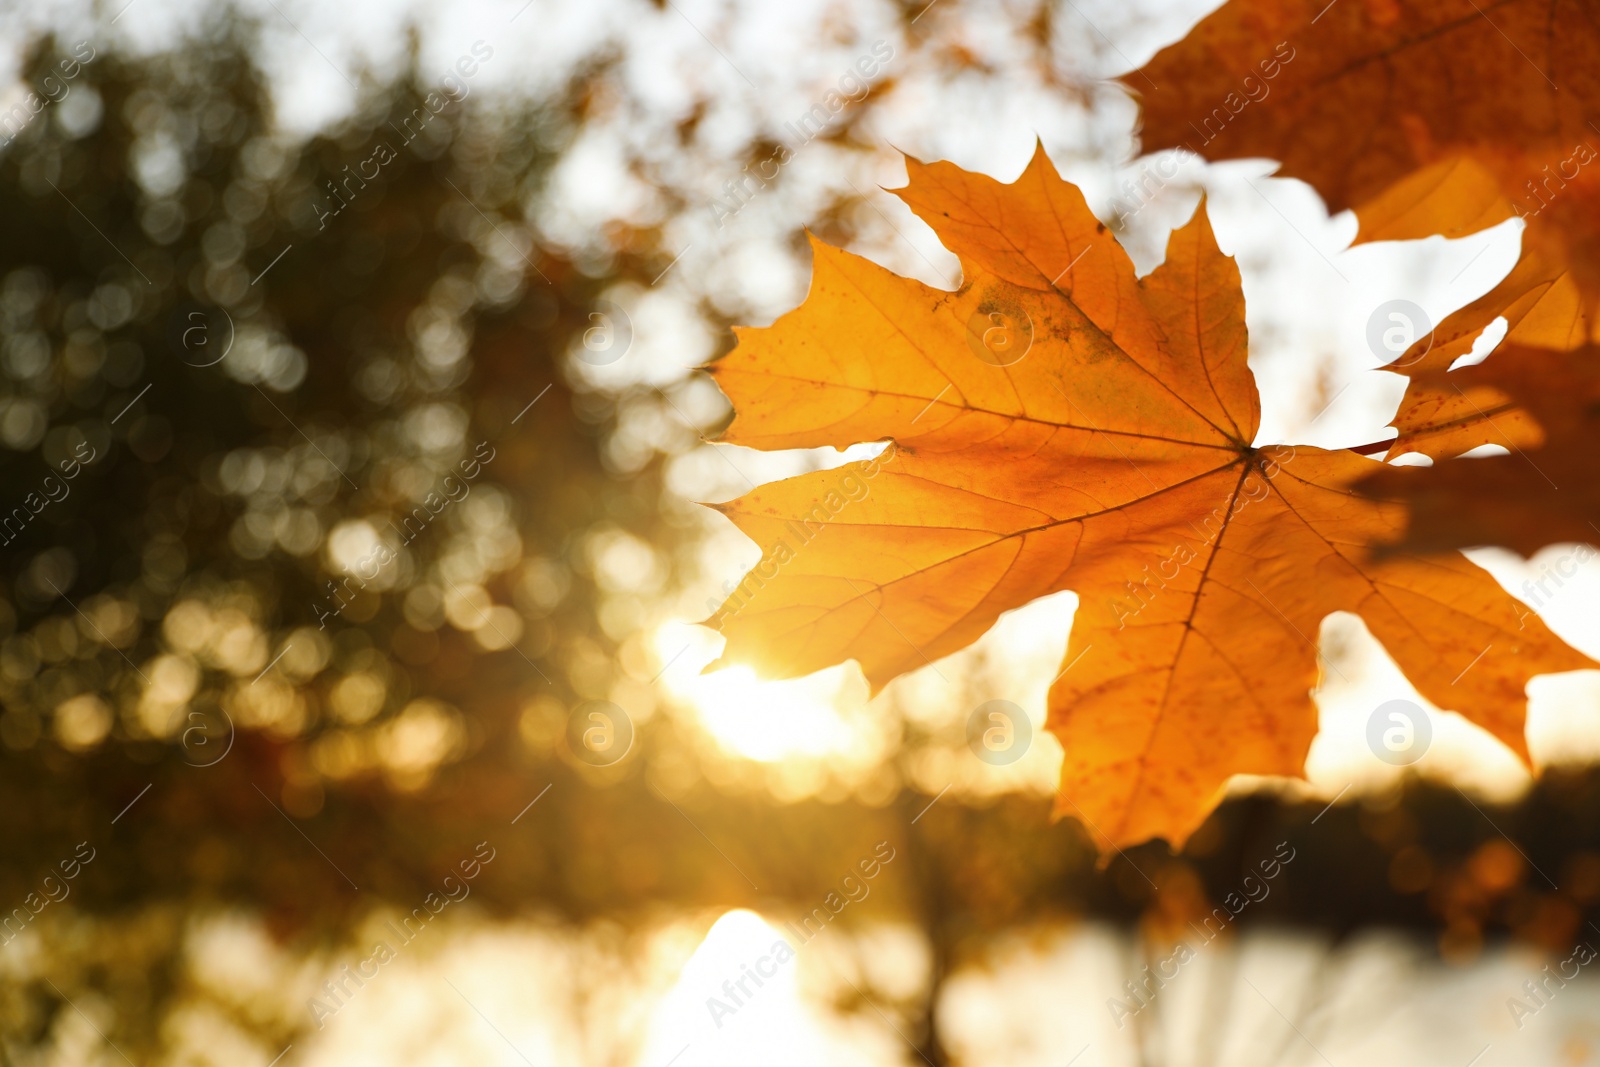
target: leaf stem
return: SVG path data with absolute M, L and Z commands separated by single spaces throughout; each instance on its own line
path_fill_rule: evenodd
M 1351 446 L 1345 450 L 1364 455 L 1370 455 L 1388 450 L 1398 438 L 1397 436 L 1361 445 Z

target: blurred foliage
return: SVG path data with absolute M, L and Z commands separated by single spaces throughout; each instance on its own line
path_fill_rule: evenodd
M 404 857 L 436 845 L 381 798 L 424 791 L 443 766 L 520 808 L 530 749 L 520 741 L 530 712 L 612 695 L 618 627 L 602 625 L 593 567 L 596 548 L 623 538 L 668 545 L 657 469 L 609 470 L 600 448 L 615 413 L 602 397 L 573 395 L 559 368 L 599 283 L 534 248 L 519 205 L 537 194 L 560 132 L 559 113 L 499 114 L 417 83 L 369 86 L 358 114 L 334 132 L 297 144 L 279 134 L 244 31 L 217 31 L 212 44 L 144 59 L 95 54 L 0 156 L 0 442 L 13 456 L 0 470 L 6 525 L 0 624 L 1 889 L 10 908 L 82 840 L 99 851 L 74 903 L 131 910 L 153 900 L 223 895 L 259 903 L 290 926 L 337 922 L 349 887 L 327 867 L 328 894 L 305 871 L 323 862 L 285 819 L 315 819 L 323 848 L 365 884 L 409 892 Z M 45 41 L 26 68 L 29 85 L 63 74 L 67 47 Z

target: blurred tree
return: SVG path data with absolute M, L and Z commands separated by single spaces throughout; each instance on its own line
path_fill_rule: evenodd
M 658 470 L 608 471 L 600 446 L 615 411 L 565 385 L 560 364 L 588 320 L 598 282 L 534 247 L 519 205 L 539 192 L 561 113 L 494 114 L 454 85 L 368 82 L 358 114 L 334 132 L 298 144 L 276 129 L 246 30 L 221 22 L 189 47 L 139 60 L 46 41 L 27 64 L 27 83 L 55 88 L 0 157 L 0 443 L 15 456 L 0 471 L 5 551 L 0 560 L 0 793 L 6 810 L 0 891 L 11 908 L 82 841 L 94 856 L 75 902 L 132 909 L 151 901 L 235 896 L 265 908 L 288 928 L 336 922 L 353 901 L 353 886 L 407 893 L 431 878 L 420 857 L 471 852 L 464 833 L 438 838 L 380 798 L 421 794 L 442 766 L 468 767 L 477 802 L 509 820 L 523 803 L 528 749 L 518 738 L 578 701 L 611 696 L 617 638 L 599 622 L 592 553 L 598 538 L 671 543 L 658 512 Z M 159 1014 L 147 1014 L 134 1044 L 154 1043 Z M 129 979 L 160 986 L 163 970 Z M 624 259 L 609 274 L 645 269 Z M 305 837 L 284 821 L 313 822 Z

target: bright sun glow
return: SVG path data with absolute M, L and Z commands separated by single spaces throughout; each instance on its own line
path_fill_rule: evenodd
M 842 668 L 786 681 L 765 681 L 747 666 L 735 666 L 702 675 L 694 667 L 713 658 L 715 653 L 708 647 L 683 653 L 677 668 L 668 673 L 663 680 L 694 707 L 703 726 L 726 752 L 754 760 L 773 763 L 791 757 L 819 758 L 848 751 L 861 740 L 841 710 L 847 676 Z M 676 628 L 663 628 L 656 641 L 658 651 L 666 649 L 665 659 L 683 645 L 684 634 Z
M 678 981 L 656 1009 L 641 1064 L 673 1063 L 673 1067 L 745 1067 L 752 1065 L 866 1064 L 862 1051 L 845 1043 L 834 1025 L 800 994 L 797 969 L 805 963 L 806 945 L 790 946 L 794 939 L 756 913 L 743 909 L 726 912 L 715 922 L 682 970 Z
M 747 758 L 770 762 L 793 756 L 822 756 L 850 748 L 853 733 L 833 702 L 839 683 L 838 671 L 780 683 L 763 681 L 749 667 L 733 667 L 697 678 L 691 692 L 702 721 L 723 747 Z

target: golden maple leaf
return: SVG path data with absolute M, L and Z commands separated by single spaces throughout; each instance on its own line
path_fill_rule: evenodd
M 1260 401 L 1249 366 L 1239 270 L 1218 248 L 1204 210 L 1171 238 L 1165 262 L 1144 279 L 1074 187 L 1061 179 L 1041 150 L 1011 186 L 944 164 L 907 163 L 911 182 L 897 193 L 961 259 L 965 280 L 955 292 L 931 288 L 813 239 L 814 275 L 808 300 L 768 328 L 738 330 L 739 345 L 710 369 L 737 411 L 724 441 L 769 450 L 892 441 L 892 455 L 768 484 L 719 508 L 763 549 L 762 559 L 715 617 L 727 639 L 724 660 L 750 663 L 769 677 L 792 677 L 855 658 L 875 691 L 895 677 L 971 644 L 1004 612 L 1066 589 L 1080 598 L 1060 676 L 1050 689 L 1049 725 L 1065 749 L 1058 811 L 1080 815 L 1104 850 L 1160 836 L 1179 846 L 1207 815 L 1232 774 L 1300 775 L 1316 727 L 1317 629 L 1331 611 L 1357 612 L 1425 697 L 1480 724 L 1523 757 L 1524 686 L 1530 676 L 1591 665 L 1532 619 L 1490 577 L 1463 557 L 1370 559 L 1365 546 L 1400 536 L 1403 509 L 1362 499 L 1345 487 L 1375 464 L 1356 455 L 1301 446 L 1255 446 Z
M 1447 383 L 1468 377 L 1476 391 L 1504 398 L 1503 406 L 1516 415 L 1521 430 L 1505 455 L 1445 459 L 1427 468 L 1380 467 L 1354 484 L 1358 490 L 1378 498 L 1404 502 L 1410 511 L 1405 533 L 1397 542 L 1409 550 L 1428 552 L 1487 545 L 1505 546 L 1528 556 L 1551 544 L 1600 541 L 1600 460 L 1593 443 L 1600 438 L 1600 350 L 1584 348 L 1571 352 L 1510 347 L 1483 364 L 1447 375 L 1435 373 Z M 1438 382 L 1417 378 L 1423 386 L 1438 387 Z
M 1406 390 L 1391 424 L 1399 431 L 1388 452 L 1392 457 L 1415 451 L 1436 460 L 1459 455 L 1485 443 L 1513 449 L 1538 442 L 1538 432 L 1525 411 L 1493 383 L 1500 373 L 1498 366 L 1515 348 L 1569 351 L 1585 343 L 1589 320 L 1571 274 L 1532 253 L 1522 258 L 1507 277 L 1487 294 L 1450 315 L 1387 368 L 1407 378 Z M 1499 318 L 1506 322 L 1506 334 L 1484 364 L 1468 366 L 1447 374 L 1457 360 L 1473 352 L 1484 331 Z
M 1281 161 L 1283 175 L 1304 180 L 1318 191 L 1332 211 L 1354 209 L 1361 225 L 1357 240 L 1462 236 L 1516 216 L 1528 222 L 1524 245 L 1547 263 L 1571 270 L 1590 306 L 1600 297 L 1600 132 L 1592 117 L 1600 114 L 1600 7 L 1591 0 L 1345 0 L 1231 0 L 1123 82 L 1141 96 L 1145 149 L 1185 148 L 1212 160 L 1267 157 Z
M 1333 210 L 1354 209 L 1359 221 L 1358 241 L 1464 236 L 1516 216 L 1525 221 L 1522 261 L 1494 290 L 1447 318 L 1389 368 L 1408 378 L 1390 455 L 1417 451 L 1439 460 L 1488 443 L 1518 449 L 1538 437 L 1526 412 L 1474 368 L 1446 378 L 1441 372 L 1472 350 L 1486 327 L 1503 317 L 1508 345 L 1567 350 L 1600 340 L 1594 309 L 1600 298 L 1600 124 L 1600 80 L 1592 59 L 1600 48 L 1600 7 L 1589 0 L 1508 0 L 1486 5 L 1467 0 L 1367 0 L 1329 5 L 1323 0 L 1231 0 L 1124 82 L 1141 97 L 1145 148 L 1185 148 L 1212 160 L 1265 157 L 1281 160 L 1281 174 L 1309 182 Z

